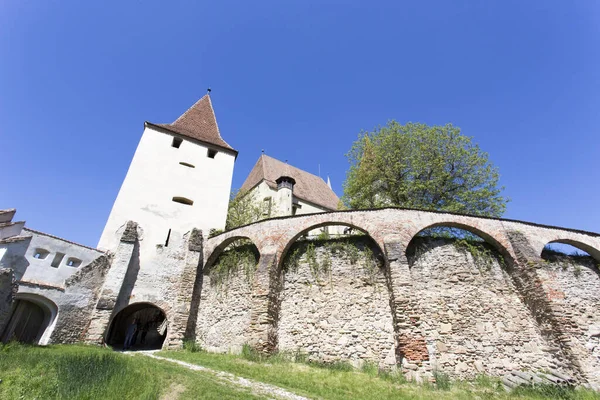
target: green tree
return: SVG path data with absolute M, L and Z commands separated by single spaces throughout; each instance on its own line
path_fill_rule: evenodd
M 236 227 L 248 224 L 269 216 L 264 216 L 259 202 L 257 202 L 253 193 L 249 192 L 235 191 L 235 190 L 230 193 L 230 199 L 228 209 L 226 225 L 226 230 L 232 229 Z
M 351 165 L 344 183 L 344 194 L 342 198 L 345 204 L 354 209 L 393 206 L 444 211 L 487 216 L 501 216 L 505 210 L 508 199 L 500 195 L 504 187 L 498 187 L 499 174 L 497 168 L 490 164 L 487 153 L 481 151 L 477 145 L 473 144 L 471 138 L 461 134 L 460 129 L 450 124 L 443 126 L 428 126 L 424 124 L 410 123 L 402 125 L 392 120 L 385 126 L 370 132 L 361 132 L 357 141 L 353 145 L 347 156 Z

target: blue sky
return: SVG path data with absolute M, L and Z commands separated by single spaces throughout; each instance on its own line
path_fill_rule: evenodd
M 598 169 L 600 110 L 600 3 L 593 1 L 420 1 L 416 2 L 290 1 L 133 1 L 107 2 L 3 0 L 0 4 L 0 132 L 3 168 L 0 208 L 17 208 L 17 219 L 27 221 L 27 226 L 95 247 L 146 122 L 172 122 L 210 88 L 222 136 L 240 152 L 234 171 L 233 188 L 239 187 L 264 148 L 266 153 L 315 174 L 330 175 L 335 192 L 340 196 L 348 164 L 345 155 L 361 129 L 371 129 L 392 119 L 433 124 L 454 123 L 480 145 L 500 171 L 506 195 L 511 198 L 505 217 L 600 232 Z

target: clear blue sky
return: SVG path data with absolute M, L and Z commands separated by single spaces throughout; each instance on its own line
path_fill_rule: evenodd
M 436 124 L 454 123 L 477 142 L 499 168 L 506 195 L 511 198 L 505 217 L 600 232 L 599 136 L 600 118 L 600 3 L 596 1 L 416 1 L 412 2 L 292 1 L 43 1 L 5 0 L 0 3 L 0 133 L 2 156 L 0 208 L 17 208 L 17 219 L 27 220 L 27 226 L 95 247 L 143 130 L 143 121 L 171 122 L 210 88 L 222 136 L 239 151 L 232 187 L 239 187 L 264 148 L 270 155 L 316 174 L 320 163 L 322 177 L 330 176 L 336 193 L 340 196 L 348 164 L 344 156 L 361 129 L 371 129 L 391 119 Z

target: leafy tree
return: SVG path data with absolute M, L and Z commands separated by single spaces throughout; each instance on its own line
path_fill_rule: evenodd
M 248 224 L 264 218 L 264 216 L 259 202 L 257 202 L 253 193 L 238 191 L 233 190 L 230 195 L 230 199 L 228 209 L 226 225 L 226 230 L 232 229 L 236 227 Z
M 485 216 L 501 216 L 505 210 L 508 199 L 500 195 L 504 187 L 498 187 L 499 170 L 490 164 L 487 153 L 481 151 L 477 145 L 473 144 L 471 138 L 461 134 L 460 129 L 450 124 L 443 126 L 428 126 L 424 124 L 412 123 L 402 125 L 392 120 L 385 126 L 370 132 L 361 132 L 357 141 L 353 145 L 347 156 L 351 165 L 344 183 L 343 201 L 352 208 L 373 208 L 389 206 L 437 210 Z

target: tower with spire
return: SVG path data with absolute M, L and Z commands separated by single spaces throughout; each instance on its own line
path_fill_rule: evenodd
M 238 153 L 221 137 L 209 92 L 172 123 L 160 124 L 145 122 L 142 136 L 109 216 L 98 245 L 100 249 L 111 250 L 117 245 L 120 234 L 128 220 L 137 222 L 144 234 L 143 246 L 154 249 L 158 246 L 169 246 L 193 228 L 198 228 L 207 233 L 210 229 L 223 229 L 225 225 L 234 164 Z

